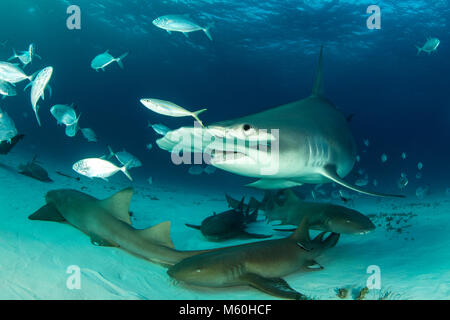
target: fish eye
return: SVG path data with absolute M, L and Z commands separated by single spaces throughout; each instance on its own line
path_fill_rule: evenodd
M 251 129 L 252 128 L 250 124 L 244 124 L 243 127 L 242 127 L 244 131 L 247 131 Z

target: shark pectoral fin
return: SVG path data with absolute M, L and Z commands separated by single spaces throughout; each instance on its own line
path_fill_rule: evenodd
M 284 280 L 280 278 L 265 278 L 260 276 L 256 274 L 245 274 L 240 277 L 241 280 L 245 282 L 250 286 L 269 294 L 274 296 L 286 299 L 299 300 L 306 300 L 307 298 L 305 295 L 298 292 L 289 286 L 289 284 Z
M 28 217 L 28 219 L 33 220 L 47 221 L 62 222 L 66 221 L 64 217 L 60 214 L 56 207 L 51 204 L 46 204 L 38 210 Z
M 170 248 L 174 248 L 173 242 L 172 241 L 170 237 L 170 225 L 171 225 L 169 221 L 167 221 L 146 229 L 138 230 L 136 230 L 136 232 L 146 239 L 160 243 L 165 246 Z
M 96 246 L 113 247 L 118 247 L 118 246 L 102 238 L 95 235 L 91 235 L 90 237 L 91 239 L 91 243 Z
M 244 231 L 242 231 L 241 236 L 241 238 L 247 238 L 253 239 L 251 238 L 258 239 L 264 239 L 272 237 L 272 235 L 257 234 L 251 233 Z
M 357 192 L 373 196 L 382 197 L 388 197 L 403 198 L 406 196 L 402 195 L 386 194 L 368 191 L 362 189 L 358 187 L 346 182 L 338 175 L 336 171 L 336 167 L 333 165 L 328 165 L 323 168 L 323 169 L 321 173 L 323 176 L 340 185 L 347 188 Z
M 131 200 L 133 193 L 133 188 L 127 188 L 118 192 L 109 198 L 100 201 L 100 205 L 107 211 L 111 213 L 116 218 L 130 225 L 131 225 L 131 222 L 129 214 L 129 208 Z
M 302 185 L 303 184 L 298 182 L 282 179 L 261 179 L 246 185 L 248 187 L 252 187 L 260 189 L 282 189 L 289 188 Z
M 306 269 L 312 271 L 319 271 L 325 268 L 322 266 L 314 260 L 309 260 L 306 265 Z
M 189 224 L 185 224 L 186 226 L 194 229 L 199 230 L 201 229 L 201 226 Z

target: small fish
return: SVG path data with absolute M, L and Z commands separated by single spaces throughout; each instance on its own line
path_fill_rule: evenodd
M 182 32 L 188 38 L 188 33 L 202 30 L 211 41 L 213 40 L 209 31 L 211 25 L 205 28 L 200 26 L 196 23 L 184 15 L 166 15 L 156 18 L 152 23 L 157 27 L 166 30 L 169 34 L 173 31 L 178 32 Z
M 359 155 L 356 156 L 356 161 L 359 162 L 360 162 L 361 159 Z
M 422 170 L 423 166 L 423 165 L 420 161 L 417 165 L 418 170 Z
M 110 64 L 114 62 L 117 62 L 120 68 L 123 69 L 124 67 L 122 61 L 128 54 L 128 51 L 117 58 L 115 58 L 110 54 L 108 49 L 107 51 L 103 53 L 98 55 L 93 59 L 91 63 L 91 67 L 98 72 L 99 68 L 100 69 L 105 72 L 104 68 Z
M 422 173 L 421 172 L 417 172 L 416 177 L 415 175 L 416 179 L 421 179 L 422 177 Z
M 431 52 L 436 51 L 440 43 L 440 40 L 436 38 L 428 38 L 423 46 L 423 47 L 416 46 L 417 50 L 418 50 L 417 55 L 418 55 L 423 51 L 429 53 L 427 54 L 431 54 Z
M 398 187 L 402 190 L 407 186 L 409 182 L 407 178 L 406 174 L 402 173 L 401 176 L 397 182 Z
M 429 187 L 428 189 L 428 187 L 422 188 L 423 187 L 418 187 L 416 190 L 416 197 L 420 199 L 422 199 L 427 195 Z
M 217 168 L 211 165 L 209 165 L 204 168 L 204 173 L 208 174 L 209 175 L 214 173 L 217 169 Z
M 153 146 L 152 143 L 150 143 L 146 145 L 146 149 L 150 151 L 151 150 Z
M 378 182 L 375 178 L 373 181 L 373 184 L 376 188 L 378 186 Z
M 150 185 L 154 184 L 153 183 L 153 179 L 151 175 L 147 180 Z
M 191 166 L 188 171 L 189 174 L 194 175 L 199 175 L 203 173 L 203 169 L 202 167 L 197 165 L 198 166 Z
M 10 97 L 12 96 L 16 96 L 17 94 L 17 93 L 14 87 L 9 83 L 5 81 L 0 80 L 0 95 L 4 96 L 2 97 L 4 98 L 8 96 Z
M 386 154 L 382 154 L 381 157 L 381 159 L 382 163 L 386 162 L 388 158 Z
M 35 155 L 32 160 L 31 162 L 24 164 L 19 165 L 19 173 L 37 180 L 44 182 L 53 182 L 53 180 L 48 176 L 48 172 L 39 164 L 37 160 L 36 161 L 37 156 Z
M 103 159 L 95 158 L 88 158 L 76 162 L 73 166 L 73 170 L 78 173 L 87 177 L 92 178 L 100 178 L 107 181 L 109 177 L 115 174 L 120 171 L 126 175 L 129 180 L 133 180 L 127 170 L 127 166 L 125 165 L 120 168 L 108 161 Z
M 116 158 L 122 165 L 126 165 L 128 169 L 142 166 L 142 165 L 141 161 L 131 154 L 124 149 L 124 150 L 115 153 L 109 145 L 108 148 L 110 154 L 105 158 L 110 159 L 113 157 L 117 157 Z
M 26 79 L 30 81 L 34 80 L 33 79 L 33 75 L 28 76 L 24 73 L 22 69 L 19 68 L 17 64 L 12 64 L 8 62 L 6 62 L 0 61 L 0 80 L 8 82 L 12 84 L 14 84 L 22 81 Z
M 407 156 L 405 152 L 404 151 L 401 155 L 401 157 L 404 161 L 407 157 Z
M 355 181 L 355 185 L 362 187 L 368 185 L 369 182 L 367 174 L 364 178 L 359 179 Z
M 367 147 L 369 147 L 369 139 L 364 139 L 364 145 Z
M 168 116 L 175 117 L 182 117 L 191 116 L 197 121 L 204 127 L 203 123 L 198 117 L 199 114 L 207 110 L 208 109 L 203 109 L 193 112 L 191 112 L 171 102 L 158 99 L 141 99 L 140 102 L 147 108 L 154 112 Z
M 37 74 L 33 81 L 28 84 L 25 89 L 32 85 L 31 92 L 31 103 L 36 116 L 37 121 L 40 127 L 41 125 L 40 119 L 38 115 L 39 105 L 36 105 L 40 98 L 45 99 L 44 91 L 46 88 L 49 89 L 50 95 L 51 97 L 51 88 L 48 84 L 52 75 L 53 71 L 53 67 L 50 66 L 43 69 Z
M 16 52 L 14 48 L 13 51 L 13 55 L 7 60 L 10 61 L 17 58 L 18 59 L 20 60 L 23 65 L 23 67 L 25 67 L 29 64 L 32 63 L 33 59 L 36 55 L 40 60 L 41 58 L 39 55 L 35 54 L 34 45 L 35 44 L 30 44 L 28 49 L 27 51 L 23 51 L 18 54 Z
M 67 125 L 65 130 L 65 134 L 69 137 L 75 137 L 79 129 L 78 123 L 75 123 L 71 125 Z
M 162 124 L 153 124 L 149 123 L 148 126 L 148 127 L 152 127 L 154 131 L 158 134 L 163 136 L 167 134 L 170 130 L 168 127 Z
M 78 122 L 79 118 L 79 116 L 77 117 L 76 113 L 73 107 L 73 105 L 66 105 L 58 104 L 53 106 L 52 106 L 50 110 L 51 113 L 57 121 L 58 126 L 59 125 L 63 125 L 63 124 L 67 126 L 73 125 Z
M 4 141 L 11 143 L 11 140 L 18 134 L 14 121 L 10 118 L 8 114 L 0 108 L 0 143 Z
M 88 141 L 89 142 L 97 142 L 97 137 L 95 133 L 92 129 L 88 128 L 82 128 L 81 131 L 83 135 Z

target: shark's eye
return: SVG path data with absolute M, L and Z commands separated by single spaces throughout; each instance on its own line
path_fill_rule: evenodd
M 251 129 L 252 128 L 251 125 L 247 124 L 244 124 L 242 128 L 243 128 L 244 131 L 247 131 Z

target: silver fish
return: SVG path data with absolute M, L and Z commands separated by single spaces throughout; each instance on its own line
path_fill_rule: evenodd
M 16 96 L 17 94 L 16 90 L 15 89 L 10 83 L 0 80 L 0 95 L 3 95 L 3 99 L 4 98 L 8 96 Z
M 184 15 L 166 15 L 156 18 L 152 23 L 157 27 L 166 30 L 169 34 L 173 31 L 178 32 L 182 32 L 187 38 L 188 33 L 198 31 L 203 31 L 206 35 L 211 41 L 213 40 L 209 31 L 210 26 L 204 27 L 199 26 L 199 25 Z
M 34 80 L 33 79 L 33 75 L 29 76 L 25 74 L 21 68 L 19 68 L 17 64 L 12 64 L 8 62 L 0 61 L 0 80 L 8 82 L 12 84 L 14 84 L 22 81 L 26 79 L 30 81 Z
M 76 162 L 73 166 L 73 170 L 78 173 L 87 177 L 92 178 L 100 178 L 104 180 L 109 181 L 106 179 L 118 172 L 121 171 L 126 175 L 128 179 L 133 180 L 127 170 L 127 165 L 120 168 L 108 161 L 103 159 L 95 158 L 88 158 Z
M 40 98 L 45 99 L 44 91 L 47 87 L 50 92 L 51 97 L 51 89 L 48 83 L 52 75 L 53 71 L 53 67 L 50 66 L 43 69 L 37 74 L 33 81 L 28 84 L 25 89 L 32 85 L 31 92 L 31 103 L 36 116 L 37 121 L 40 127 L 41 123 L 38 114 L 39 107 L 37 103 Z
M 122 61 L 128 54 L 128 52 L 123 54 L 119 57 L 118 58 L 114 58 L 110 53 L 109 55 L 109 50 L 108 50 L 103 53 L 98 55 L 93 59 L 91 63 L 91 67 L 98 72 L 99 69 L 105 72 L 104 68 L 110 64 L 114 62 L 117 62 L 120 68 L 124 68 Z

